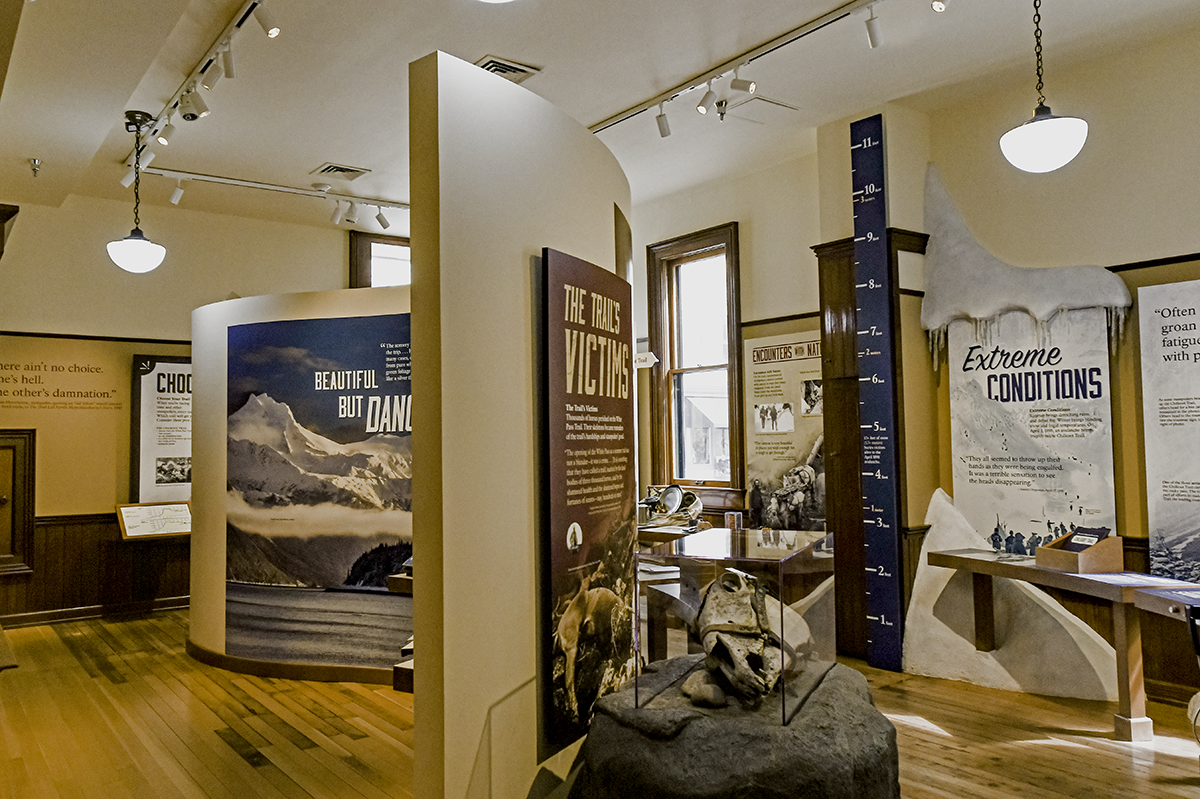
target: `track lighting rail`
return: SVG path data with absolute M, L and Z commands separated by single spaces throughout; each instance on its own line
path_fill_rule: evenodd
M 259 7 L 263 5 L 263 0 L 246 0 L 215 40 L 195 67 L 187 76 L 154 119 L 148 130 L 148 139 L 154 138 L 167 126 L 170 116 L 180 109 L 182 99 L 187 92 L 198 90 L 210 69 L 220 68 L 227 77 L 233 77 L 232 58 L 225 55 L 232 47 L 232 36 L 243 27 Z
M 142 173 L 162 176 L 176 180 L 204 182 L 318 198 L 355 203 L 381 208 L 409 209 L 410 205 L 406 203 L 312 189 L 306 189 L 234 178 L 175 170 L 147 167 L 140 169 Z
M 692 90 L 706 86 L 709 82 L 732 72 L 735 68 L 755 60 L 816 31 L 853 13 L 876 3 L 881 0 L 852 0 L 841 6 L 737 56 L 670 89 L 589 127 L 591 133 L 597 133 Z

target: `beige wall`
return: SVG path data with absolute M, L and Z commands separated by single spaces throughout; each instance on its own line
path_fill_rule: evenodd
M 666 198 L 637 205 L 633 214 L 635 323 L 638 337 L 646 337 L 648 328 L 645 303 L 647 245 L 732 221 L 739 222 L 742 311 L 743 323 L 819 310 L 816 258 L 810 247 L 819 242 L 815 155 L 807 155 L 747 176 L 721 180 Z
M 1090 124 L 1089 140 L 1078 158 L 1057 172 L 1035 176 L 1010 167 L 1003 159 L 996 142 L 1005 131 L 1031 116 L 1036 99 L 1028 77 L 930 113 L 931 153 L 947 187 L 979 242 L 1000 259 L 1020 266 L 1113 265 L 1200 251 L 1200 158 L 1196 147 L 1200 118 L 1197 78 L 1200 73 L 1200 29 L 1193 28 L 1165 39 L 1132 47 L 1120 54 L 1057 68 L 1046 86 L 1047 101 L 1056 114 L 1084 116 Z
M 199 306 L 236 296 L 344 288 L 348 283 L 348 243 L 343 230 L 281 223 L 155 206 L 142 208 L 142 226 L 149 238 L 167 247 L 167 256 L 159 268 L 143 276 L 123 272 L 108 259 L 106 242 L 127 236 L 132 225 L 132 205 L 71 195 L 60 208 L 22 204 L 0 262 L 4 279 L 0 299 L 0 329 L 12 331 L 187 340 L 191 338 L 191 311 Z

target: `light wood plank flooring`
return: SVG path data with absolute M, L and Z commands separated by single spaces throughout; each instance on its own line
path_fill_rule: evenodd
M 1155 740 L 1144 744 L 1113 741 L 1112 718 L 1117 704 L 1045 697 L 987 689 L 959 682 L 883 672 L 850 660 L 844 661 L 869 677 L 876 706 L 893 722 L 898 732 L 902 794 L 907 799 L 1026 797 L 1030 799 L 1115 799 L 1200 798 L 1200 746 L 1191 734 L 1184 709 L 1151 703 L 1148 711 L 1155 723 Z
M 122 621 L 94 620 L 6 631 L 20 667 L 0 674 L 0 797 L 48 799 L 85 797 L 167 799 L 282 797 L 410 797 L 412 780 L 412 697 L 381 686 L 268 679 L 232 673 L 198 663 L 184 653 L 187 614 L 184 610 Z
M 410 797 L 412 775 L 412 697 L 385 687 L 266 679 L 231 673 L 200 664 L 184 654 L 187 612 L 180 611 L 121 621 L 96 620 L 6 631 L 21 667 L 0 673 L 0 798 L 81 797 L 171 799 L 282 797 Z M 1151 704 L 1157 735 L 1152 744 L 1114 742 L 1111 732 L 1112 704 L 1047 698 L 983 689 L 957 682 L 893 674 L 846 661 L 869 677 L 877 706 L 894 722 L 899 735 L 902 789 L 906 799 L 1029 797 L 1033 799 L 1200 797 L 1200 748 L 1192 737 L 1182 709 Z

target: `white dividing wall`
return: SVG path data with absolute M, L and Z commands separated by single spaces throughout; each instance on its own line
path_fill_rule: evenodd
M 537 582 L 535 538 L 539 511 L 537 404 L 540 400 L 536 369 L 537 261 L 544 246 L 560 250 L 615 272 L 615 206 L 629 219 L 629 184 L 611 152 L 577 122 L 531 92 L 447 55 L 436 52 L 410 66 L 413 287 L 414 502 L 416 762 L 416 797 L 525 797 L 537 768 Z

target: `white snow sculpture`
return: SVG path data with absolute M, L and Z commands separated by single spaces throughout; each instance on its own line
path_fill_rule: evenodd
M 906 622 L 903 650 L 904 671 L 914 674 L 959 680 L 982 686 L 1045 695 L 1109 701 L 1117 699 L 1115 651 L 1102 637 L 1045 593 L 1028 583 L 993 577 L 997 650 L 981 653 L 974 646 L 973 581 L 968 572 L 928 565 L 926 552 L 965 549 L 991 549 L 984 539 L 966 520 L 940 488 L 932 496 L 925 522 L 931 525 L 924 541 Z
M 960 318 L 974 323 L 976 339 L 986 344 L 1002 313 L 1024 311 L 1033 319 L 1043 340 L 1049 321 L 1061 310 L 1102 307 L 1107 310 L 1112 344 L 1119 335 L 1132 297 L 1121 278 L 1100 266 L 1027 268 L 1010 265 L 996 258 L 977 242 L 944 186 L 934 165 L 927 168 L 925 226 L 930 236 L 924 261 L 926 293 L 922 305 L 922 325 L 929 333 L 936 368 L 950 322 Z

